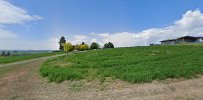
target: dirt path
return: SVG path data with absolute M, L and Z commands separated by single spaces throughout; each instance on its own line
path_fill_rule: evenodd
M 7 73 L 2 77 L 0 79 L 0 100 L 81 100 L 79 99 L 86 100 L 127 100 L 125 99 L 132 100 L 155 100 L 159 99 L 164 100 L 170 100 L 174 99 L 183 100 L 193 99 L 198 100 L 203 100 L 203 77 L 201 76 L 198 78 L 187 80 L 180 79 L 178 80 L 167 80 L 160 82 L 156 81 L 152 83 L 138 84 L 132 84 L 116 80 L 113 81 L 110 79 L 105 82 L 101 83 L 97 81 L 88 82 L 84 80 L 80 81 L 67 81 L 59 84 L 53 83 L 48 83 L 46 79 L 41 77 L 38 72 L 40 64 L 45 60 L 35 61 L 23 64 L 23 66 L 16 69 L 11 72 Z
M 61 56 L 65 55 L 67 54 L 61 54 L 57 55 L 45 57 L 36 58 L 27 60 L 19 61 L 11 63 L 5 64 L 0 64 L 0 67 L 3 67 L 17 65 L 27 63 L 36 61 L 40 60 L 44 60 L 50 58 Z

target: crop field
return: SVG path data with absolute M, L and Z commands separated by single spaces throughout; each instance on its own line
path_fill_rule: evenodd
M 157 46 L 141 47 L 119 48 L 113 49 L 95 50 L 89 51 L 82 53 L 76 53 L 56 58 L 51 59 L 45 62 L 42 66 L 40 70 L 40 74 L 44 77 L 48 77 L 49 81 L 57 82 L 61 82 L 65 80 L 77 80 L 81 79 L 92 80 L 96 80 L 105 81 L 106 77 L 110 77 L 113 79 L 118 79 L 126 81 L 133 83 L 139 83 L 150 82 L 154 80 L 163 80 L 169 78 L 191 78 L 196 77 L 203 74 L 203 45 L 179 45 L 177 46 Z
M 26 55 L 12 56 L 0 56 L 0 64 L 9 63 L 19 61 L 26 60 L 34 58 L 44 57 L 53 55 L 60 54 L 60 52 L 49 52 L 51 53 L 45 52 L 47 53 L 35 53 Z

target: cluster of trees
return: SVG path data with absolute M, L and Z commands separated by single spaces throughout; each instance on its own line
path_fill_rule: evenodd
M 74 50 L 83 51 L 88 50 L 101 49 L 99 44 L 95 42 L 93 42 L 90 46 L 87 44 L 83 42 L 82 43 L 78 45 L 79 44 L 74 45 L 70 44 L 72 43 L 66 42 L 66 40 L 64 36 L 62 36 L 59 42 L 59 50 L 62 51 L 69 52 Z M 104 49 L 109 48 L 114 48 L 114 47 L 113 43 L 110 42 L 103 45 L 105 46 L 103 47 Z
M 114 47 L 113 43 L 109 42 L 103 45 L 105 46 L 103 47 L 104 49 L 107 48 L 114 48 Z
M 7 54 L 4 50 L 1 55 L 2 56 L 11 56 L 10 52 L 8 50 Z

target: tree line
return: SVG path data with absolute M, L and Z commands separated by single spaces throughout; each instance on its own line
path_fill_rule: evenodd
M 2 56 L 11 56 L 10 52 L 8 50 L 7 54 L 4 50 L 1 55 Z
M 79 51 L 92 50 L 97 49 L 101 49 L 99 43 L 93 42 L 92 42 L 90 46 L 84 42 L 83 42 L 80 44 L 72 45 L 69 41 L 68 43 L 63 35 L 60 39 L 59 44 L 59 50 L 62 51 L 69 52 L 75 50 Z M 103 47 L 103 49 L 112 48 L 114 48 L 114 44 L 111 42 L 107 42 L 109 43 L 105 43 Z

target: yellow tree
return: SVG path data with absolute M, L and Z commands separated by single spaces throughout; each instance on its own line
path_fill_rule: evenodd
M 79 45 L 79 50 L 82 51 L 90 49 L 88 48 L 90 47 L 86 44 L 83 44 Z
M 63 44 L 64 48 L 64 51 L 67 52 L 74 50 L 73 49 L 73 45 L 70 43 L 67 42 Z

